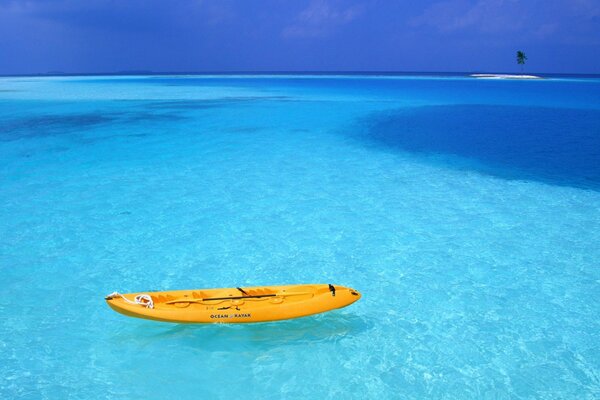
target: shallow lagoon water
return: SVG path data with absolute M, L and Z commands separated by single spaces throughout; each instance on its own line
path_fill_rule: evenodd
M 0 298 L 0 397 L 5 398 L 255 398 L 388 398 L 591 399 L 600 397 L 600 81 L 592 79 L 551 79 L 540 81 L 484 81 L 458 77 L 148 76 L 134 77 L 1 78 L 0 83 L 0 279 L 6 295 Z M 364 297 L 351 307 L 322 315 L 284 322 L 250 325 L 173 325 L 126 318 L 109 310 L 102 297 L 116 289 L 122 292 L 167 289 L 280 284 L 306 282 L 334 283 L 356 287 Z

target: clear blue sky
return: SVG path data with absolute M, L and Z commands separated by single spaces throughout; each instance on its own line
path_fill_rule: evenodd
M 21 74 L 60 71 L 69 73 L 135 71 L 173 72 L 210 71 L 517 71 L 514 53 L 520 48 L 529 56 L 526 72 L 600 73 L 600 0 L 437 0 L 429 1 L 375 0 L 353 1 L 331 0 L 54 0 L 0 0 L 0 74 Z

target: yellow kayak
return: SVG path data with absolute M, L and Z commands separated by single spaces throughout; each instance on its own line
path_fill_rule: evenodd
M 108 304 L 113 310 L 128 316 L 167 322 L 184 323 L 240 323 L 263 322 L 289 319 L 311 315 L 345 307 L 360 299 L 361 295 L 358 291 L 350 288 L 328 284 L 306 284 L 302 285 L 187 290 L 122 294 L 115 292 L 105 298 Z

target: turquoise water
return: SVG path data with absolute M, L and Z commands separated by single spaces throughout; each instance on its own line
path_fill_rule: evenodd
M 487 81 L 456 77 L 180 76 L 0 78 L 0 281 L 5 293 L 0 299 L 0 399 L 202 398 L 491 399 L 599 399 L 600 395 L 600 79 L 550 79 L 542 81 Z M 250 325 L 172 325 L 127 318 L 110 311 L 102 297 L 111 292 L 261 285 L 308 282 L 334 283 L 359 288 L 364 298 L 347 309 L 291 321 Z

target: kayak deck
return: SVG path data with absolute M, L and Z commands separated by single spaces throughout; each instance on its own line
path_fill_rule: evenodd
M 274 321 L 302 317 L 345 307 L 360 299 L 361 295 L 358 291 L 347 287 L 327 284 L 306 284 L 304 285 L 294 285 L 238 288 L 204 289 L 120 294 L 114 293 L 106 297 L 107 304 L 114 310 L 128 316 L 159 321 L 181 323 L 241 323 Z

